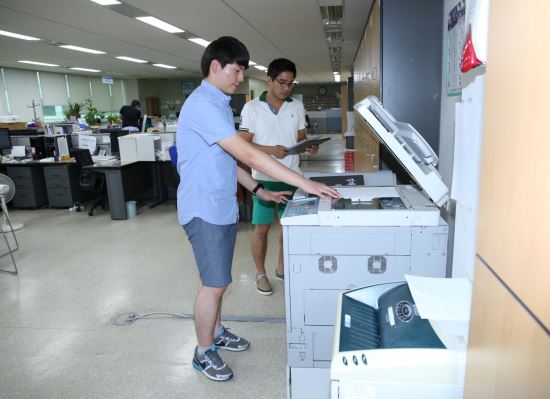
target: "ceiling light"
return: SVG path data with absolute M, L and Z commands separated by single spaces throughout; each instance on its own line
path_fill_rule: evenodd
M 67 49 L 84 52 L 95 54 L 107 54 L 103 51 L 101 51 L 85 48 L 81 47 L 72 45 L 61 45 L 60 47 Z
M 20 60 L 17 62 L 23 63 L 37 65 L 53 67 L 57 67 L 60 65 L 55 64 L 51 64 L 47 63 L 39 62 L 24 60 Z
M 90 0 L 93 2 L 103 6 L 114 5 L 121 4 L 119 1 L 113 0 Z
M 262 71 L 267 71 L 267 68 L 261 65 L 254 65 L 254 69 L 255 68 Z
M 117 59 L 133 62 L 138 63 L 146 63 L 149 61 L 134 58 L 130 57 L 122 56 L 118 56 Z
M 29 36 L 19 34 L 6 31 L 0 30 L 0 35 L 2 35 L 20 39 L 25 40 L 33 41 L 37 41 L 41 40 L 41 39 Z
M 206 39 L 198 38 L 189 38 L 188 40 L 195 43 L 200 45 L 204 47 L 207 47 L 210 43 L 211 42 L 204 40 Z
M 249 65 L 252 66 L 257 65 L 257 63 L 251 60 L 249 60 Z
M 72 67 L 69 69 L 74 70 L 89 72 L 101 72 L 101 70 L 93 69 L 84 68 L 76 67 Z
M 169 65 L 163 64 L 153 64 L 153 66 L 159 67 L 167 69 L 177 69 L 177 67 Z
M 136 17 L 136 19 L 143 22 L 153 26 L 170 33 L 181 33 L 185 31 L 183 30 L 182 30 L 159 19 L 151 16 L 147 16 L 143 17 Z

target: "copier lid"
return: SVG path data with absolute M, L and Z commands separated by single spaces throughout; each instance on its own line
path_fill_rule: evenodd
M 394 155 L 414 180 L 438 206 L 444 205 L 449 200 L 449 190 L 442 180 L 436 168 L 438 162 L 438 158 L 434 151 L 419 133 L 410 124 L 399 122 L 385 109 L 376 97 L 369 96 L 354 106 L 363 119 L 367 122 L 378 137 Z

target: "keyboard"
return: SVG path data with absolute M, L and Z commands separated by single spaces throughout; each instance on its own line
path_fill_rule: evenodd
M 94 162 L 106 162 L 110 161 L 118 159 L 117 158 L 117 157 L 112 155 L 106 156 L 108 155 L 95 155 L 91 157 Z

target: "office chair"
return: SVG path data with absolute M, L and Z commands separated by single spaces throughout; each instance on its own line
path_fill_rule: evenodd
M 308 115 L 306 113 L 305 117 L 306 121 L 306 130 L 308 133 L 317 134 L 318 132 L 318 123 L 317 121 L 313 122 L 312 123 Z
M 175 144 L 173 144 L 173 145 L 169 147 L 169 153 L 172 166 L 171 171 L 171 178 L 170 182 L 177 190 L 178 184 L 179 186 L 180 178 L 177 169 L 177 159 L 178 157 L 177 152 L 177 148 Z
M 5 220 L 5 226 L 0 227 L 0 231 L 3 235 L 6 244 L 7 250 L 5 253 L 0 254 L 0 258 L 2 258 L 9 255 L 11 259 L 13 266 L 13 270 L 0 269 L 0 272 L 12 274 L 17 275 L 18 271 L 17 267 L 13 253 L 19 249 L 18 243 L 13 226 L 8 213 L 5 197 L 8 193 L 10 189 L 9 185 L 4 184 L 0 184 L 1 209 Z M 13 238 L 14 242 L 14 247 L 10 243 L 10 239 L 9 234 L 11 234 Z
M 92 170 L 83 168 L 85 166 L 93 165 L 94 163 L 89 150 L 85 149 L 76 149 L 71 151 L 71 155 L 75 158 L 77 164 L 81 169 L 79 183 L 81 190 L 92 192 L 97 194 L 96 198 L 92 200 L 90 211 L 88 213 L 89 216 L 93 216 L 94 209 L 101 205 L 102 209 L 105 209 L 105 205 L 107 201 L 106 180 L 104 174 L 96 172 Z

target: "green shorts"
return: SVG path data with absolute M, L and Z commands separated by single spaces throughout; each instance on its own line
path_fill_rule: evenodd
M 267 224 L 272 224 L 275 220 L 275 210 L 277 210 L 280 218 L 285 208 L 286 204 L 280 204 L 270 201 L 264 201 L 253 195 L 253 209 L 252 224 L 256 225 Z M 258 182 L 263 184 L 265 189 L 271 191 L 289 191 L 294 192 L 297 188 L 282 182 L 275 182 L 258 180 Z

